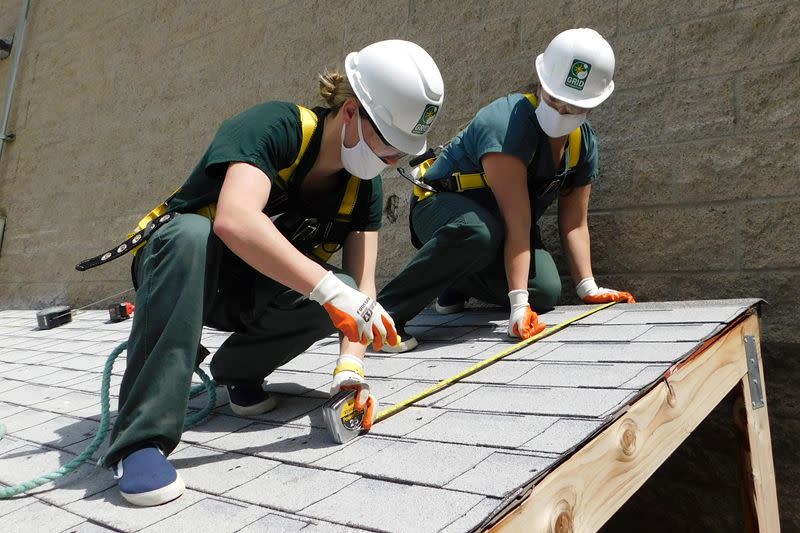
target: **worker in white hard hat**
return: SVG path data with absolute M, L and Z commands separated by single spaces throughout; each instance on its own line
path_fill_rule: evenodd
M 614 54 L 608 42 L 595 30 L 583 28 L 566 30 L 555 37 L 534 63 L 539 82 L 531 93 L 513 93 L 487 104 L 441 153 L 421 178 L 435 191 L 415 187 L 410 218 L 412 238 L 419 251 L 409 264 L 379 293 L 378 300 L 391 315 L 403 339 L 398 346 L 384 346 L 384 351 L 406 351 L 415 348 L 417 340 L 403 333 L 404 324 L 436 298 L 436 311 L 446 314 L 461 311 L 469 297 L 510 308 L 507 335 L 527 339 L 545 328 L 536 315 L 552 308 L 561 296 L 561 280 L 552 256 L 544 249 L 537 222 L 551 203 L 558 199 L 558 219 L 565 256 L 579 297 L 585 302 L 634 301 L 630 293 L 599 287 L 592 272 L 587 211 L 592 184 L 599 176 L 597 138 L 586 116 L 613 93 Z
M 345 74 L 329 71 L 320 76 L 320 94 L 327 106 L 310 109 L 291 103 L 270 100 L 223 122 L 203 157 L 180 189 L 148 217 L 142 228 L 155 227 L 135 256 L 132 271 L 138 291 L 117 415 L 104 464 L 114 468 L 122 496 L 137 506 L 159 505 L 178 497 L 185 488 L 180 476 L 166 458 L 180 441 L 194 368 L 208 352 L 199 344 L 203 325 L 233 332 L 213 356 L 210 369 L 217 383 L 227 386 L 231 408 L 239 415 L 256 415 L 274 408 L 277 400 L 264 388 L 264 378 L 316 342 L 338 330 L 343 334 L 330 392 L 364 383 L 363 355 L 369 342 L 377 349 L 400 342 L 392 320 L 374 298 L 377 233 L 382 217 L 381 172 L 405 155 L 425 152 L 428 132 L 443 102 L 443 79 L 434 61 L 421 47 L 408 41 L 392 40 L 375 43 L 346 57 Z M 342 270 L 327 264 L 329 257 L 342 248 Z M 135 236 L 130 244 L 142 245 Z

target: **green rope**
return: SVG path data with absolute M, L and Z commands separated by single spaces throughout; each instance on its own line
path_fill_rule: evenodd
M 110 378 L 114 362 L 120 353 L 126 349 L 128 344 L 126 340 L 116 347 L 110 354 L 104 366 L 100 393 L 101 397 L 101 415 L 100 426 L 94 438 L 87 448 L 76 458 L 54 471 L 14 486 L 0 488 L 0 500 L 13 497 L 65 476 L 75 471 L 83 464 L 92 458 L 97 449 L 101 446 L 109 430 L 110 422 Z M 216 385 L 203 370 L 198 367 L 195 371 L 204 383 L 192 387 L 190 391 L 190 398 L 194 398 L 204 391 L 208 391 L 208 402 L 201 410 L 187 417 L 183 429 L 185 430 L 204 421 L 210 414 L 216 404 Z M 6 430 L 5 426 L 0 422 L 0 441 L 5 436 Z

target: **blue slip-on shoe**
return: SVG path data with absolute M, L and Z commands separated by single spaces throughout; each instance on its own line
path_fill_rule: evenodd
M 461 312 L 464 310 L 465 302 L 469 299 L 461 293 L 453 289 L 449 288 L 443 291 L 437 298 L 435 305 L 435 309 L 438 314 L 446 315 Z
M 121 495 L 131 504 L 139 506 L 157 506 L 171 501 L 182 495 L 185 489 L 185 485 L 182 479 L 175 469 L 166 458 L 161 450 L 155 447 L 146 447 L 132 453 L 117 463 L 115 475 Z
M 227 386 L 230 407 L 235 414 L 242 416 L 253 416 L 265 413 L 272 410 L 276 407 L 277 403 L 276 399 L 264 390 L 261 383 L 251 383 L 253 384 L 233 385 Z

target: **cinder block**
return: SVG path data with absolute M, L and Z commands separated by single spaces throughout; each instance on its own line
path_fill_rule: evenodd
M 663 169 L 674 177 L 673 190 L 673 201 L 683 203 L 692 202 L 701 197 L 706 201 L 733 201 L 746 198 L 786 197 L 794 195 L 796 188 L 790 181 L 781 179 L 786 174 L 786 166 L 797 166 L 800 156 L 792 150 L 795 143 L 778 128 L 757 132 L 762 126 L 761 120 L 785 122 L 792 119 L 782 110 L 791 99 L 766 99 L 753 84 L 777 82 L 772 76 L 781 74 L 782 67 L 771 69 L 745 70 L 742 74 L 742 87 L 739 93 L 740 102 L 739 113 L 741 122 L 748 124 L 749 133 L 725 139 L 696 140 L 681 145 L 681 158 L 672 158 L 671 164 Z M 757 164 L 760 160 L 782 161 L 786 163 L 765 166 Z M 687 296 L 707 296 L 712 293 L 679 292 L 677 294 Z M 674 152 L 672 146 L 667 148 L 670 157 Z M 736 174 L 737 180 L 728 179 Z M 746 137 L 749 142 L 741 142 Z M 669 297 L 673 297 L 676 293 L 672 292 Z M 749 119 L 757 117 L 754 122 Z
M 445 487 L 451 489 L 477 493 L 501 498 L 524 485 L 555 462 L 551 458 L 502 452 L 496 451 L 487 457 L 473 468 L 449 482 Z
M 787 234 L 800 234 L 800 225 L 795 219 L 795 215 L 800 207 L 800 201 L 795 199 L 785 201 L 754 204 L 742 207 L 742 261 L 744 268 L 752 269 L 775 268 L 796 268 L 800 264 L 795 247 L 791 241 L 786 239 Z M 755 225 L 761 225 L 762 231 L 758 232 Z M 800 76 L 795 76 L 796 80 L 800 81 Z M 763 228 L 771 228 L 765 232 Z
M 189 487 L 204 492 L 220 495 L 234 488 L 249 482 L 263 474 L 279 466 L 278 462 L 258 457 L 222 452 L 195 446 L 190 446 L 170 455 L 170 461 L 180 473 Z
M 358 480 L 360 476 L 339 472 L 283 464 L 269 471 L 257 478 L 228 492 L 226 495 L 233 498 L 290 512 L 296 512 L 332 495 Z
M 712 136 L 727 135 L 735 133 L 734 78 L 729 73 L 718 76 L 635 87 L 617 94 L 595 110 L 592 119 L 592 124 L 609 124 L 625 120 L 626 128 L 611 128 L 603 132 L 601 137 L 605 149 L 647 145 L 665 142 L 677 142 Z M 659 232 L 651 232 L 650 236 L 657 234 L 663 239 L 668 239 L 673 235 L 671 230 L 664 234 L 665 227 L 661 224 Z M 704 108 L 687 115 L 698 101 L 704 101 Z M 693 243 L 706 241 L 690 239 Z M 671 257 L 682 257 L 671 253 Z M 696 225 L 692 225 L 696 229 L 702 229 Z
M 520 446 L 543 431 L 559 419 L 548 416 L 520 415 L 507 415 L 502 411 L 495 413 L 484 413 L 447 411 L 418 430 L 410 432 L 406 437 L 422 440 L 430 440 L 442 442 L 462 443 L 467 442 L 480 446 L 515 447 Z
M 302 514 L 349 525 L 385 530 L 400 531 L 435 532 L 466 513 L 480 501 L 481 497 L 464 493 L 362 478 L 354 483 L 325 499 L 304 509 Z
M 63 531 L 84 522 L 84 518 L 54 506 L 39 502 L 35 502 L 30 505 L 9 513 L 3 517 L 3 521 L 10 525 L 11 530 L 22 531 L 40 531 L 44 525 L 50 531 Z
M 672 5 L 665 5 L 655 0 L 623 0 L 619 5 L 620 25 L 620 30 L 626 33 L 635 32 L 654 27 L 683 22 L 696 18 L 707 17 L 724 13 L 734 8 L 734 0 L 720 0 L 706 1 L 696 0 L 680 6 Z
M 540 434 L 524 444 L 523 448 L 538 452 L 548 452 L 562 454 L 568 451 L 591 435 L 603 425 L 604 421 L 596 420 L 561 419 Z
M 565 388 L 524 388 L 491 386 L 487 385 L 453 402 L 446 404 L 448 408 L 472 411 L 491 411 L 501 413 L 505 412 L 554 416 L 577 416 L 600 417 L 620 406 L 632 393 L 627 390 L 601 389 L 583 388 L 579 389 Z

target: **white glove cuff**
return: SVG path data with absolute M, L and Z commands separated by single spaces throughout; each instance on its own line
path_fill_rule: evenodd
M 341 363 L 346 362 L 358 365 L 360 367 L 363 369 L 364 365 L 364 360 L 361 358 L 351 354 L 343 354 L 338 357 L 337 363 L 337 367 Z
M 310 299 L 322 305 L 330 300 L 334 295 L 338 286 L 342 282 L 334 275 L 332 271 L 328 271 L 321 279 L 311 292 L 309 296 Z
M 529 295 L 528 290 L 519 289 L 521 290 L 513 290 L 508 293 L 509 302 L 512 309 L 523 306 L 527 306 L 529 302 Z
M 576 290 L 578 297 L 582 299 L 593 292 L 598 290 L 598 287 L 595 281 L 594 277 L 590 277 L 581 280 L 576 286 Z

